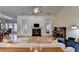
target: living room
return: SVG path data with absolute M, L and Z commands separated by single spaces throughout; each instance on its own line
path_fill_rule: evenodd
M 79 36 L 78 38 L 79 34 L 78 35 L 79 31 L 78 26 L 79 28 L 78 20 L 77 20 L 79 16 L 78 17 L 79 13 L 78 14 L 79 7 L 63 6 L 0 6 L 1 20 L 0 24 L 1 32 L 0 30 L 1 35 L 0 39 L 1 41 L 0 46 L 1 46 L 0 48 L 1 52 L 3 48 L 3 51 L 25 51 L 23 52 L 27 51 L 29 52 L 30 50 L 32 51 L 37 51 L 37 50 L 41 52 L 76 52 L 74 51 L 78 52 L 79 51 L 78 47 L 79 49 L 79 42 L 78 44 L 79 40 L 78 42 Z M 28 47 L 28 49 L 21 49 L 25 47 Z M 5 50 L 5 47 L 9 47 L 7 48 Z M 30 48 L 30 49 L 29 51 L 29 46 Z M 13 48 L 15 47 L 16 49 Z M 46 48 L 48 49 L 45 49 Z

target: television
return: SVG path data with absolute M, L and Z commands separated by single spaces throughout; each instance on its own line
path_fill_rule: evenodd
M 35 23 L 37 24 L 34 24 L 34 27 L 39 27 L 39 24 Z

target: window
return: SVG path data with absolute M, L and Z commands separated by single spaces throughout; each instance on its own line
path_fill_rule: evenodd
M 46 28 L 46 32 L 49 33 L 51 28 L 49 27 L 52 25 L 48 24 L 47 24 Z
M 6 29 L 10 28 L 9 27 L 7 22 L 6 25 Z
M 14 23 L 14 32 L 17 32 L 17 25 L 18 24 Z
M 17 32 L 17 23 L 6 23 L 6 29 L 7 29 L 11 28 L 12 30 L 12 32 Z
M 13 23 L 9 23 L 9 28 L 13 28 L 13 25 L 12 27 Z

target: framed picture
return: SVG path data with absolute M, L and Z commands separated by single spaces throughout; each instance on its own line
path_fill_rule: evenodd
M 66 38 L 66 27 L 54 27 L 54 31 L 53 35 L 61 38 Z

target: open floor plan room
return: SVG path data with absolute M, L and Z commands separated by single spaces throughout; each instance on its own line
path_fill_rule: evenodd
M 70 7 L 72 6 L 0 6 L 0 52 L 79 52 L 79 19 L 78 21 L 79 17 L 79 7 L 74 6 Z

